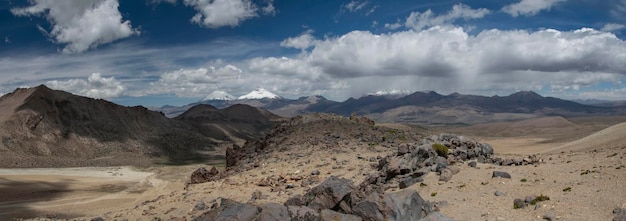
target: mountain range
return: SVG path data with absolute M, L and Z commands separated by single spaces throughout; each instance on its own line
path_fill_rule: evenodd
M 149 164 L 159 160 L 163 163 L 181 163 L 200 160 L 202 155 L 194 153 L 205 151 L 212 151 L 217 145 L 235 143 L 259 137 L 271 129 L 280 118 L 264 110 L 246 105 L 237 105 L 224 109 L 218 109 L 205 105 L 195 107 L 175 118 L 168 118 L 161 113 L 152 111 L 140 106 L 132 107 L 121 106 L 101 99 L 95 99 L 74 95 L 63 91 L 53 90 L 43 85 L 37 87 L 17 89 L 13 92 L 0 97 L 0 167 L 23 167 L 124 165 Z
M 256 97 L 243 96 L 239 99 L 231 100 L 216 99 L 212 100 L 205 100 L 179 107 L 167 106 L 152 109 L 161 112 L 170 117 L 174 117 L 194 106 L 200 104 L 208 104 L 221 109 L 236 104 L 245 104 L 266 109 L 273 113 L 281 116 L 290 117 L 308 113 L 332 113 L 347 116 L 353 113 L 366 116 L 380 122 L 396 122 L 430 124 L 470 124 L 499 121 L 519 120 L 545 116 L 556 116 L 571 117 L 626 114 L 626 106 L 616 105 L 588 105 L 552 97 L 544 97 L 532 91 L 522 91 L 506 96 L 490 96 L 466 95 L 455 93 L 448 95 L 444 95 L 431 91 L 417 92 L 411 93 L 405 90 L 398 90 L 382 91 L 365 95 L 359 98 L 351 98 L 342 102 L 331 101 L 321 96 L 302 97 L 294 100 L 283 98 L 263 89 L 257 89 L 274 96 Z

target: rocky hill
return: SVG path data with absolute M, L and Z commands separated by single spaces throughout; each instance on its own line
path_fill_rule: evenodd
M 250 139 L 260 135 L 263 130 L 252 132 L 253 130 L 271 127 L 269 119 L 275 119 L 274 115 L 251 107 L 239 106 L 223 111 L 216 111 L 223 115 L 197 113 L 192 111 L 179 119 L 171 119 L 158 112 L 151 111 L 143 107 L 124 107 L 104 100 L 87 98 L 60 91 L 52 90 L 42 85 L 37 87 L 17 90 L 0 98 L 0 162 L 0 167 L 42 167 L 149 164 L 154 162 L 171 163 L 195 162 L 203 159 L 196 152 L 202 150 L 212 150 L 219 143 L 232 141 L 232 137 L 239 139 Z M 240 133 L 225 137 L 223 132 L 214 133 L 189 122 L 210 122 L 223 116 L 229 116 L 214 123 L 214 128 L 229 128 L 225 131 L 240 131 Z M 254 109 L 258 114 L 254 115 L 247 109 Z

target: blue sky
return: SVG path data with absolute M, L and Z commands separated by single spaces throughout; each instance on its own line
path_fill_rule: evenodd
M 443 94 L 455 92 L 486 95 L 505 95 L 521 90 L 534 90 L 543 95 L 572 99 L 626 100 L 626 0 L 594 1 L 590 0 L 406 1 L 345 0 L 341 1 L 299 0 L 163 0 L 129 1 L 107 0 L 42 0 L 14 1 L 0 1 L 0 93 L 8 93 L 19 87 L 29 87 L 45 84 L 51 87 L 90 97 L 107 99 L 121 104 L 158 106 L 166 104 L 180 105 L 199 100 L 216 90 L 239 96 L 258 88 L 264 88 L 289 99 L 316 94 L 339 101 L 377 91 L 395 89 L 414 91 L 434 90 Z

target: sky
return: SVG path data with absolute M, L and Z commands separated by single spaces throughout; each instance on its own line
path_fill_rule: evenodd
M 181 105 L 197 101 L 218 90 L 238 97 L 257 88 L 264 88 L 286 98 L 319 95 L 338 101 L 382 90 L 435 91 L 444 94 L 506 95 L 523 90 L 533 90 L 542 95 L 570 99 L 626 100 L 626 0 L 506 0 L 490 1 L 468 0 L 447 1 L 405 0 L 339 0 L 335 1 L 303 0 L 5 0 L 0 2 L 0 94 L 10 93 L 17 88 L 43 85 L 89 97 L 106 99 L 123 105 L 134 106 Z

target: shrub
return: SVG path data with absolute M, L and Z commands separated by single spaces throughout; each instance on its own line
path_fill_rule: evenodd
M 438 156 L 447 157 L 448 153 L 448 147 L 447 147 L 444 145 L 440 144 L 436 143 L 438 144 L 433 144 L 432 147 L 434 149 Z
M 527 182 L 527 180 L 528 179 L 524 178 L 519 181 L 521 182 Z
M 538 202 L 550 200 L 551 199 L 547 196 L 545 196 L 541 194 L 542 195 L 538 196 L 533 200 L 532 200 L 530 204 L 532 205 L 536 205 Z

